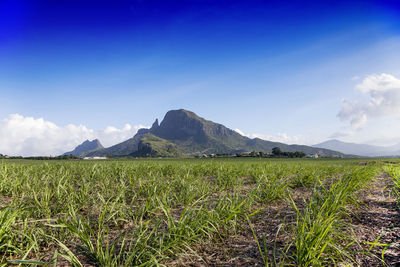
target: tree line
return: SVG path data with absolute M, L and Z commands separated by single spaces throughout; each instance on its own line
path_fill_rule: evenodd
M 54 157 L 48 156 L 34 156 L 30 157 L 14 156 L 9 156 L 0 154 L 0 159 L 19 159 L 38 160 L 68 160 L 75 159 L 79 159 L 81 158 L 71 155 L 66 155 Z
M 249 153 L 236 153 L 236 157 L 252 157 L 271 158 L 277 157 L 282 158 L 301 158 L 306 157 L 306 153 L 299 151 L 294 152 L 282 151 L 279 147 L 275 147 L 272 149 L 272 153 L 265 153 L 261 151 L 259 152 L 253 151 Z M 218 153 L 217 156 L 219 155 Z

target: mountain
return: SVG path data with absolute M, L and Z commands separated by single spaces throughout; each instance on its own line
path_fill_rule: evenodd
M 103 156 L 107 155 L 116 156 L 134 155 L 145 154 L 166 156 L 179 155 L 185 155 L 190 156 L 202 154 L 219 153 L 231 153 L 255 151 L 271 152 L 273 147 L 280 147 L 282 151 L 290 151 L 288 152 L 302 151 L 308 154 L 312 154 L 317 153 L 323 156 L 335 156 L 339 157 L 344 156 L 343 154 L 332 150 L 301 145 L 289 145 L 277 142 L 268 141 L 257 138 L 253 139 L 243 136 L 236 132 L 220 124 L 205 119 L 188 110 L 180 109 L 168 111 L 160 124 L 157 118 L 150 129 L 140 129 L 135 136 L 121 143 L 108 148 L 99 149 L 88 153 L 87 156 Z M 164 153 L 169 146 L 172 154 L 168 155 Z M 144 146 L 145 143 L 149 145 Z
M 121 143 L 115 145 L 108 148 L 105 148 L 94 151 L 88 153 L 87 156 L 108 156 L 106 155 L 115 156 L 125 156 L 131 154 L 136 151 L 138 150 L 138 146 L 142 138 L 143 138 L 149 134 L 150 134 L 150 129 L 146 129 L 142 128 L 144 129 L 139 129 L 135 136 Z
M 329 140 L 319 144 L 313 145 L 312 147 L 329 149 L 341 152 L 347 154 L 351 154 L 370 157 L 389 156 L 393 156 L 400 155 L 400 144 L 392 146 L 376 146 L 372 145 L 362 144 L 343 142 L 339 140 L 333 139 L 334 140 Z
M 88 153 L 96 151 L 104 148 L 98 139 L 96 139 L 92 141 L 87 140 L 83 142 L 83 143 L 79 145 L 72 151 L 64 153 L 63 155 L 72 155 L 78 157 L 82 157 L 87 155 Z
M 159 137 L 150 134 L 142 138 L 139 143 L 137 151 L 130 154 L 130 156 L 141 157 L 178 157 L 182 155 L 178 147 L 173 143 Z

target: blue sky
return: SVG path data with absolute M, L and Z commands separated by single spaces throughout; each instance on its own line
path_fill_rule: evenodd
M 397 101 L 389 112 L 358 107 L 363 100 L 367 103 L 374 94 L 371 90 L 360 92 L 356 87 L 369 77 L 388 78 L 390 74 L 395 85 L 400 75 L 400 4 L 395 1 L 145 1 L 5 1 L 0 2 L 0 120 L 10 128 L 10 114 L 18 114 L 23 117 L 21 124 L 28 118 L 33 118 L 33 124 L 41 118 L 61 129 L 69 124 L 86 127 L 93 137 L 101 129 L 111 126 L 122 132 L 125 124 L 132 125 L 131 134 L 137 125 L 151 125 L 155 118 L 162 119 L 167 110 L 182 108 L 192 110 L 201 116 L 226 125 L 250 135 L 293 143 L 313 144 L 336 136 L 348 141 L 388 144 L 400 142 L 399 129 L 376 129 L 378 125 L 398 122 Z M 342 98 L 353 103 L 352 115 L 337 116 L 343 108 Z M 69 148 L 88 136 L 76 134 L 76 138 L 65 145 Z M 350 122 L 356 117 L 363 118 L 365 112 L 368 120 L 361 125 Z M 27 141 L 15 132 L 15 144 Z M 115 137 L 108 145 L 119 140 Z M 10 135 L 3 129 L 3 135 Z

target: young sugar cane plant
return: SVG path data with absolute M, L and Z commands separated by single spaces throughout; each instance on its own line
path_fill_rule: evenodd
M 366 185 L 374 174 L 373 167 L 361 167 L 353 160 L 327 160 L 239 159 L 124 160 L 96 161 L 4 161 L 0 163 L 0 264 L 58 266 L 66 265 L 79 266 L 139 266 L 208 264 L 207 258 L 213 260 L 215 249 L 226 262 L 246 251 L 237 251 L 234 245 L 236 239 L 244 238 L 257 252 L 241 257 L 251 263 L 261 263 L 266 266 L 282 266 L 287 265 L 312 266 L 341 264 L 352 260 L 352 252 L 347 248 L 351 242 L 346 227 L 349 205 L 356 203 L 355 193 Z M 268 229 L 279 230 L 274 233 L 262 232 L 262 227 L 276 221 L 277 225 Z M 278 217 L 282 210 L 288 214 L 283 218 Z M 304 203 L 299 202 L 299 196 L 304 196 Z M 276 241 L 270 242 L 274 235 Z
M 294 226 L 294 239 L 292 243 L 288 244 L 286 251 L 290 254 L 289 258 L 297 265 L 302 266 L 311 266 L 336 264 L 348 260 L 352 261 L 351 253 L 347 248 L 353 242 L 347 238 L 345 217 L 349 214 L 345 206 L 355 202 L 354 193 L 366 185 L 375 174 L 369 170 L 360 170 L 342 176 L 327 187 L 320 185 L 314 188 L 310 199 L 306 203 L 304 210 L 300 210 L 293 199 L 290 198 L 290 202 L 297 215 L 297 219 Z

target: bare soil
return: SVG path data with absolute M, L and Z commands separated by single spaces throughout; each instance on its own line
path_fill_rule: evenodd
M 364 250 L 372 252 L 372 255 L 357 255 L 356 260 L 360 266 L 400 266 L 400 213 L 396 201 L 391 195 L 391 178 L 386 174 L 378 175 L 369 188 L 362 192 L 361 200 L 364 204 L 358 210 L 352 220 L 354 232 L 361 246 Z M 365 242 L 383 244 L 375 246 L 370 250 L 372 245 Z

